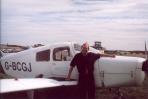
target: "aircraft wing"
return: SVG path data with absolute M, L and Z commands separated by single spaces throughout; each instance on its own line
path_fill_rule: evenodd
M 16 79 L 18 80 L 12 79 L 0 79 L 0 93 L 6 93 L 13 92 L 24 91 L 37 89 L 48 88 L 52 88 L 62 86 L 67 86 L 76 85 L 77 83 L 77 81 L 57 81 L 52 79 L 42 78 L 26 78 L 22 79 Z

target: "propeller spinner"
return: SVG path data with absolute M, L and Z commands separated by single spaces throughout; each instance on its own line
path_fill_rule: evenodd
M 145 55 L 146 61 L 143 62 L 142 70 L 146 72 L 147 74 L 148 72 L 148 53 L 146 44 L 146 40 L 145 43 Z

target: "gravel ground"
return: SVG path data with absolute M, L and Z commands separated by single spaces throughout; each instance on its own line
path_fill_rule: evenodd
M 119 88 L 110 88 L 112 89 L 106 88 L 102 88 L 97 90 L 96 93 L 96 99 L 148 99 L 148 77 L 147 77 L 144 82 L 143 86 L 139 87 L 124 87 L 117 89 Z M 121 93 L 118 93 L 118 89 L 120 92 Z
M 96 99 L 148 99 L 148 77 L 147 77 L 144 82 L 143 86 L 139 87 L 130 87 L 114 88 L 100 88 L 96 90 Z M 59 88 L 53 89 L 48 90 L 50 89 L 45 89 L 40 91 L 36 91 L 35 95 L 36 99 L 50 99 L 48 98 L 53 99 L 75 99 L 76 94 L 71 94 L 74 93 L 75 93 L 75 87 L 67 88 L 69 87 L 63 87 Z M 27 95 L 26 92 L 20 92 L 18 93 L 2 94 L 1 93 L 0 99 L 27 99 Z M 4 78 L 8 77 L 3 75 L 3 77 L 2 77 L 1 73 L 0 76 L 2 79 L 4 76 Z

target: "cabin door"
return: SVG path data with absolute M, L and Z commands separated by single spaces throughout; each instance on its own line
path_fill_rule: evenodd
M 64 79 L 67 75 L 69 70 L 70 64 L 72 57 L 71 53 L 70 52 L 70 48 L 67 46 L 63 47 L 60 47 L 54 48 L 53 52 L 53 56 L 52 69 L 52 75 L 55 77 L 64 77 Z

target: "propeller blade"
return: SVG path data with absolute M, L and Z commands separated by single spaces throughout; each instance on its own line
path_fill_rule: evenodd
M 147 61 L 148 59 L 148 53 L 146 44 L 146 40 L 145 43 L 145 55 Z
M 145 71 L 145 73 L 148 73 L 148 53 L 146 44 L 146 40 L 145 42 L 145 55 L 146 59 L 143 63 L 142 67 L 142 71 Z

